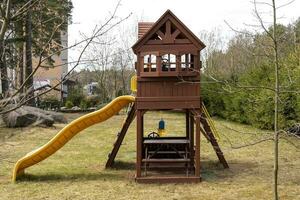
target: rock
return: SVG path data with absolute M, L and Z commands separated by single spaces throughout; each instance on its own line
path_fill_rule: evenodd
M 75 106 L 70 109 L 72 110 L 81 110 L 81 108 L 77 106 Z
M 296 124 L 291 127 L 287 130 L 288 132 L 288 133 L 296 135 L 299 135 L 300 137 L 300 123 L 298 124 Z
M 47 115 L 46 115 L 43 113 L 39 113 L 37 116 L 37 117 L 36 121 L 31 125 L 38 126 L 43 126 L 50 127 L 54 124 L 54 120 L 51 116 Z
M 60 123 L 66 123 L 68 122 L 64 115 L 62 113 L 51 111 L 46 111 L 46 114 L 51 116 L 54 120 L 55 122 Z
M 95 107 L 89 107 L 88 110 L 90 111 L 94 111 L 98 109 Z
M 47 126 L 47 127 L 52 126 L 55 122 L 62 123 L 66 123 L 67 121 L 65 117 L 60 113 L 58 113 L 51 111 L 47 111 L 34 107 L 27 106 L 23 106 L 13 111 L 3 115 L 3 120 L 7 127 L 25 127 L 30 125 Z
M 24 108 L 25 109 L 29 111 L 30 112 L 35 112 L 42 113 L 51 117 L 54 121 L 54 122 L 61 123 L 67 123 L 67 120 L 62 113 L 51 111 L 42 110 L 42 109 L 34 107 L 27 106 L 23 106 Z
M 0 127 L 2 127 L 6 126 L 6 125 L 3 120 L 0 114 Z
M 6 114 L 4 114 L 3 119 L 7 127 L 25 127 L 33 124 L 35 125 L 39 125 L 52 126 L 54 122 L 53 118 L 45 114 L 34 109 L 30 110 L 32 109 L 27 108 L 27 106 L 23 106 L 19 108 Z

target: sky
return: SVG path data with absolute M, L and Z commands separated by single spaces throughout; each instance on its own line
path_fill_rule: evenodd
M 197 35 L 202 31 L 211 31 L 215 29 L 219 29 L 223 37 L 228 38 L 234 33 L 225 22 L 226 21 L 233 27 L 240 30 L 245 28 L 250 29 L 255 27 L 247 25 L 257 25 L 253 12 L 254 7 L 250 0 L 165 0 L 122 0 L 119 8 L 117 12 L 117 17 L 125 17 L 132 13 L 129 19 L 127 19 L 121 26 L 126 27 L 134 26 L 137 21 L 146 21 L 155 22 L 168 8 Z M 113 10 L 118 2 L 118 0 L 72 0 L 74 8 L 72 15 L 72 19 L 73 23 L 69 25 L 68 30 L 69 42 L 69 46 L 82 39 L 82 34 L 87 34 L 91 33 L 95 25 L 105 21 Z M 295 0 L 294 2 L 284 7 L 278 9 L 278 22 L 284 24 L 294 21 L 300 16 L 300 0 Z M 270 21 L 270 11 L 266 5 L 258 5 L 259 11 L 261 11 L 267 26 Z M 79 54 L 78 49 L 69 51 L 69 61 L 76 60 Z M 289 2 L 289 0 L 277 0 L 277 7 Z M 271 0 L 264 1 L 271 3 Z M 257 0 L 261 2 L 264 0 Z

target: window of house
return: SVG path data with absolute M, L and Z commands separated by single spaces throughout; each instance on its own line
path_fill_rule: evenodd
M 144 72 L 155 72 L 157 67 L 156 60 L 156 56 L 154 55 L 148 54 L 150 55 L 145 55 L 144 58 Z
M 181 70 L 184 71 L 193 70 L 194 68 L 194 55 L 190 54 L 185 54 L 181 55 Z
M 161 62 L 162 71 L 176 71 L 176 55 L 172 54 L 165 54 L 166 55 L 163 55 L 161 60 L 162 64 Z

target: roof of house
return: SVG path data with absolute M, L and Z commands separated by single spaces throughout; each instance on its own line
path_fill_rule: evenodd
M 177 28 L 184 33 L 193 44 L 201 50 L 201 49 L 205 48 L 205 45 L 191 30 L 182 22 L 169 10 L 168 10 L 154 23 L 153 24 L 151 22 L 145 23 L 147 22 L 139 23 L 144 26 L 142 30 L 139 31 L 139 38 L 137 42 L 132 46 L 133 51 L 136 53 L 136 51 L 150 39 L 152 35 L 156 33 L 165 21 L 169 20 L 177 23 L 178 24 Z M 150 28 L 151 23 L 152 25 Z
M 138 39 L 139 39 L 146 33 L 147 33 L 148 30 L 153 26 L 154 22 L 138 22 Z

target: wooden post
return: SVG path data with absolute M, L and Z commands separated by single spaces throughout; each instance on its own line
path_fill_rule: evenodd
M 143 63 L 143 59 L 140 54 L 139 52 L 137 55 L 137 65 L 136 70 L 137 76 L 140 76 L 140 72 L 142 68 L 143 70 L 143 65 L 142 61 Z
M 181 56 L 180 55 L 176 55 L 176 70 L 179 74 L 181 71 Z
M 192 112 L 189 111 L 189 124 L 190 122 L 189 129 L 190 129 L 189 132 L 190 148 L 190 152 L 191 166 L 195 165 L 194 164 L 194 117 L 192 113 Z
M 156 71 L 157 69 L 157 75 L 160 75 L 162 71 L 162 67 L 161 63 L 162 61 L 161 56 L 159 53 L 156 59 L 157 63 L 156 62 L 157 67 Z
M 137 141 L 137 145 L 136 166 L 136 178 L 137 178 L 141 177 L 141 173 L 142 159 L 142 151 L 143 131 L 143 117 L 142 112 L 141 110 L 137 110 Z
M 196 117 L 196 132 L 195 137 L 196 135 L 195 140 L 195 176 L 200 177 L 200 116 L 199 113 Z
M 189 117 L 189 111 L 187 108 L 186 113 L 186 138 L 189 139 L 190 130 L 189 126 L 190 128 L 190 125 L 189 122 L 190 124 L 189 120 L 190 122 Z

